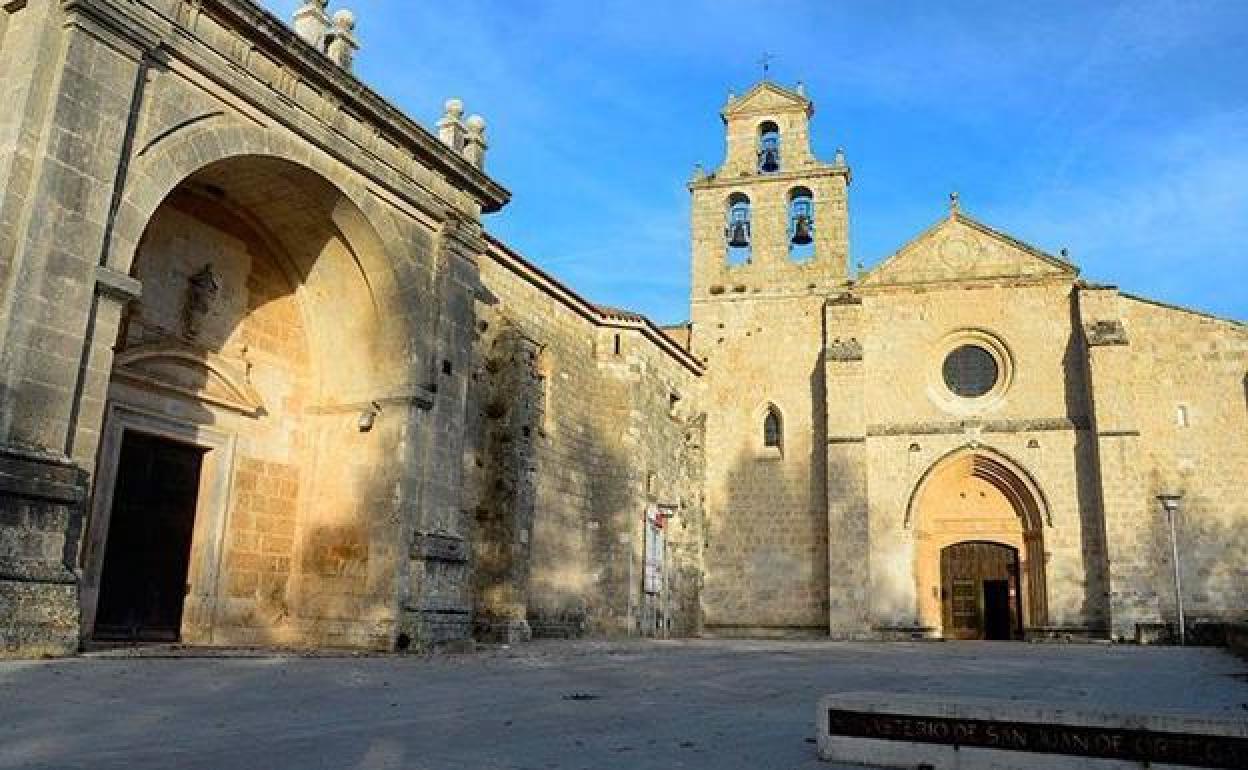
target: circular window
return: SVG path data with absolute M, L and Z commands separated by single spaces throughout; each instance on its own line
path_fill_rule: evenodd
M 965 398 L 976 398 L 986 395 L 995 388 L 999 380 L 1000 372 L 996 357 L 991 352 L 980 346 L 971 344 L 964 344 L 951 351 L 945 358 L 942 369 L 944 382 L 951 392 Z

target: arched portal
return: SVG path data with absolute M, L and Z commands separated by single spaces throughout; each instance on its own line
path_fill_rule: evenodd
M 400 504 L 385 470 L 402 437 L 401 407 L 386 397 L 404 391 L 407 372 L 404 338 L 389 322 L 404 317 L 382 244 L 366 217 L 333 183 L 305 166 L 274 157 L 247 154 L 210 163 L 176 184 L 149 218 L 129 269 L 144 289 L 122 318 L 109 386 L 84 563 L 83 631 L 101 639 L 179 639 L 190 642 L 379 645 L 392 614 L 395 533 L 384 531 Z
M 964 448 L 942 458 L 930 468 L 916 487 L 907 516 L 907 525 L 915 530 L 915 571 L 920 623 L 947 638 L 1023 638 L 1028 628 L 1046 625 L 1044 526 L 1048 520 L 1043 496 L 1027 474 L 1004 455 L 982 448 Z

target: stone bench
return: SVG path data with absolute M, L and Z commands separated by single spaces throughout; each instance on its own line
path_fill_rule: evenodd
M 1194 714 L 1116 713 L 1085 706 L 1029 701 L 870 693 L 844 693 L 821 698 L 816 715 L 819 755 L 822 760 L 886 768 L 929 768 L 933 770 L 989 768 L 993 770 L 1079 768 L 1248 768 L 1248 719 Z

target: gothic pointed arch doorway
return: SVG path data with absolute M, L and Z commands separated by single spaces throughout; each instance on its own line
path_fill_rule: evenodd
M 1004 455 L 982 447 L 965 447 L 944 456 L 927 471 L 915 489 L 907 515 L 907 525 L 915 531 L 915 573 L 920 623 L 949 639 L 1025 639 L 1028 629 L 1045 625 L 1047 613 L 1044 534 L 1048 510 L 1039 488 L 1024 470 Z

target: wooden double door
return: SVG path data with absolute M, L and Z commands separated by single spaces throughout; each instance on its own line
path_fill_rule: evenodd
M 996 543 L 974 541 L 954 544 L 941 550 L 941 590 L 944 638 L 955 639 L 1008 640 L 1022 639 L 1022 613 L 1020 585 L 1020 564 L 1017 549 Z

